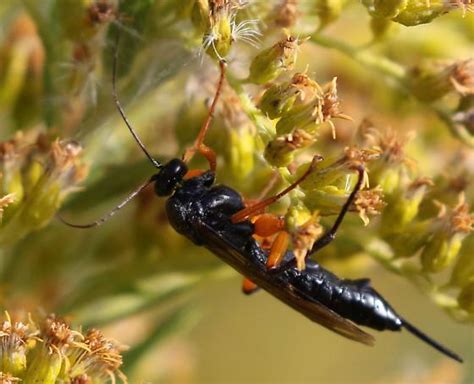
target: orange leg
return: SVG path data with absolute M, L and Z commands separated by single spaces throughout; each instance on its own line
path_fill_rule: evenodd
M 216 168 L 216 156 L 215 152 L 204 144 L 204 139 L 207 132 L 210 126 L 214 113 L 216 105 L 222 91 L 223 83 L 224 83 L 226 64 L 222 59 L 219 63 L 220 67 L 220 75 L 219 80 L 211 107 L 209 109 L 207 117 L 204 123 L 201 128 L 199 133 L 192 147 L 187 149 L 184 154 L 183 159 L 186 163 L 190 161 L 196 152 L 197 151 L 205 157 L 209 161 L 210 170 L 214 172 Z
M 185 180 L 202 175 L 205 171 L 206 170 L 198 169 L 190 169 L 192 170 L 188 170 L 184 177 Z
M 254 225 L 254 234 L 263 237 L 267 237 L 275 234 L 279 232 L 284 229 L 285 225 L 284 219 L 273 214 L 267 213 L 263 213 L 265 214 L 258 215 L 253 223 Z
M 216 160 L 216 154 L 214 150 L 202 143 L 201 143 L 199 147 L 198 148 L 199 153 L 204 156 L 207 160 L 209 164 L 210 170 L 215 173 L 217 161 Z
M 231 217 L 231 222 L 236 223 L 242 221 L 246 219 L 250 216 L 254 215 L 281 198 L 294 189 L 299 184 L 305 179 L 306 179 L 313 170 L 317 162 L 323 159 L 319 156 L 315 156 L 312 161 L 309 167 L 303 175 L 292 184 L 284 190 L 276 195 L 268 198 L 250 206 L 245 208 L 240 211 L 236 213 Z
M 266 265 L 268 269 L 273 269 L 278 268 L 282 261 L 288 248 L 290 235 L 285 231 L 279 232 L 272 245 L 270 253 L 268 257 Z
M 259 288 L 254 282 L 247 278 L 244 278 L 242 284 L 242 292 L 247 295 L 251 294 L 257 291 Z

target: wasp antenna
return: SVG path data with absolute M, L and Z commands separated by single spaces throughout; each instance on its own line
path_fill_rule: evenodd
M 112 78 L 112 92 L 113 96 L 117 109 L 126 125 L 137 143 L 147 157 L 156 168 L 161 168 L 162 164 L 151 156 L 143 143 L 138 136 L 127 117 L 119 99 L 117 92 L 116 85 L 117 73 L 118 53 L 119 49 L 120 33 L 117 33 L 116 38 L 114 53 L 113 61 Z
M 151 179 L 144 183 L 131 193 L 118 205 L 107 214 L 99 219 L 93 222 L 86 224 L 77 224 L 71 223 L 67 221 L 58 214 L 57 217 L 62 223 L 70 227 L 84 229 L 96 227 L 101 225 L 107 221 L 117 213 L 121 209 L 126 205 L 135 197 L 153 182 L 155 181 L 152 177 Z
M 403 327 L 416 337 L 428 344 L 443 354 L 463 364 L 463 359 L 458 355 L 444 346 L 439 343 L 421 331 L 410 323 L 404 319 L 401 319 Z

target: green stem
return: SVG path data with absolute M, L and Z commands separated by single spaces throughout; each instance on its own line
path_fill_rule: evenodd
M 356 61 L 368 69 L 373 69 L 396 80 L 401 85 L 405 88 L 404 81 L 406 74 L 406 69 L 402 66 L 384 57 L 375 54 L 367 50 L 357 48 L 340 40 L 318 34 L 311 35 L 311 41 L 323 47 L 334 49 L 342 53 Z

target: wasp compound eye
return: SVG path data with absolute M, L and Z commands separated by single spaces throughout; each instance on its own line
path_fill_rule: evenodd
M 178 183 L 182 180 L 188 169 L 186 165 L 182 160 L 178 159 L 173 159 L 166 163 L 163 167 L 159 173 L 154 177 L 155 181 L 155 193 L 159 196 L 168 196 L 172 194 L 176 187 Z

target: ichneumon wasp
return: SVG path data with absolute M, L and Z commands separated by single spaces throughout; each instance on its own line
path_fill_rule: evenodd
M 334 240 L 337 231 L 363 183 L 365 170 L 362 165 L 354 169 L 358 176 L 357 182 L 338 215 L 332 227 L 321 236 L 306 255 L 306 269 L 298 270 L 293 251 L 288 250 L 289 235 L 284 229 L 284 220 L 273 214 L 263 213 L 264 209 L 298 186 L 310 173 L 320 158 L 316 156 L 304 174 L 291 185 L 276 195 L 247 206 L 239 192 L 225 185 L 215 184 L 216 153 L 204 144 L 204 138 L 212 120 L 216 105 L 220 96 L 226 73 L 226 62 L 220 60 L 220 76 L 213 100 L 204 123 L 192 147 L 186 150 L 182 159 L 175 158 L 163 164 L 153 158 L 140 139 L 127 118 L 117 94 L 116 85 L 118 54 L 118 37 L 113 62 L 112 85 L 113 96 L 117 109 L 134 139 L 145 155 L 158 170 L 154 175 L 105 216 L 94 222 L 83 225 L 69 223 L 61 219 L 67 225 L 77 228 L 89 228 L 101 225 L 148 186 L 153 183 L 155 193 L 160 197 L 167 197 L 166 212 L 170 223 L 174 229 L 197 245 L 205 247 L 244 276 L 243 292 L 249 294 L 261 288 L 313 321 L 347 338 L 372 346 L 375 338 L 361 329 L 357 325 L 365 326 L 381 331 L 385 330 L 398 331 L 405 329 L 445 355 L 461 363 L 462 358 L 422 332 L 398 314 L 390 305 L 371 285 L 369 279 L 348 280 L 339 278 L 309 258 Z M 210 170 L 189 170 L 187 164 L 197 151 L 207 159 Z M 256 235 L 264 238 L 276 235 L 270 250 L 264 249 L 254 237 Z

